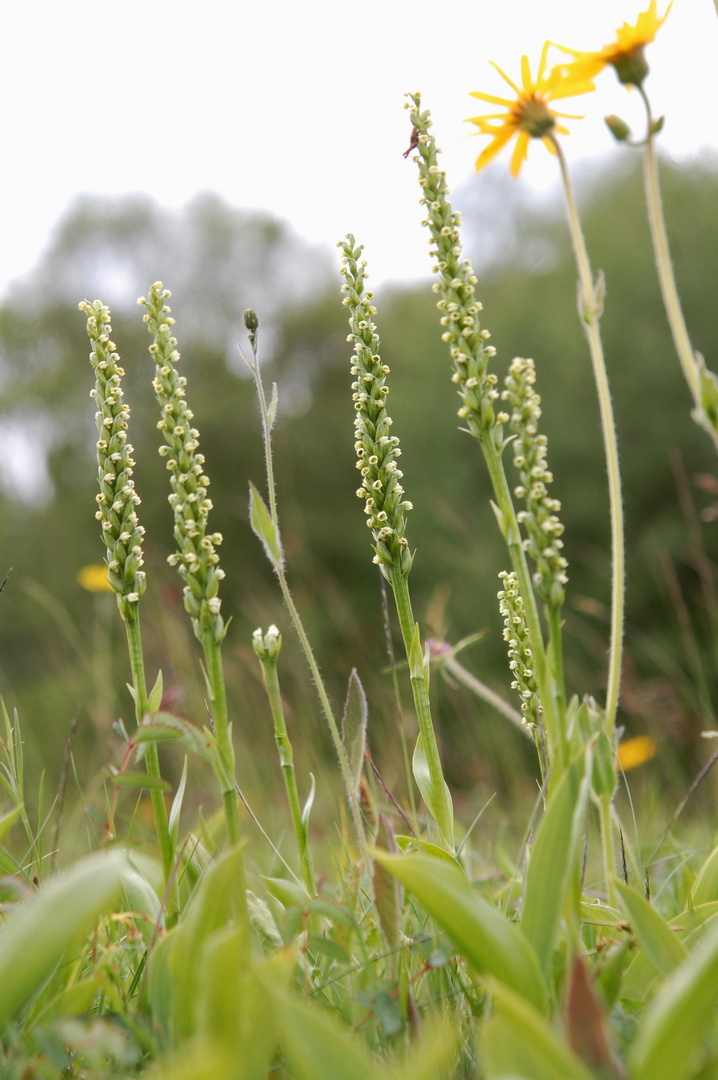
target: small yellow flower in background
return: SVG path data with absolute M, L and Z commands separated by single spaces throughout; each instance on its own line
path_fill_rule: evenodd
M 613 66 L 621 83 L 640 87 L 649 70 L 643 51 L 646 45 L 654 41 L 657 32 L 667 17 L 672 5 L 672 0 L 661 18 L 657 13 L 657 0 L 650 0 L 649 8 L 638 16 L 635 26 L 625 23 L 616 31 L 616 41 L 595 52 L 579 51 L 560 46 L 556 46 L 574 58 L 571 62 L 557 65 L 555 70 L 567 77 L 592 79 L 608 65 Z
M 551 101 L 592 91 L 595 87 L 589 78 L 566 73 L 565 69 L 573 64 L 546 71 L 548 50 L 551 43 L 546 42 L 542 51 L 535 80 L 531 75 L 528 57 L 524 55 L 521 61 L 521 87 L 517 86 L 495 63 L 491 63 L 516 94 L 515 100 L 472 91 L 471 96 L 491 104 L 505 106 L 507 111 L 468 119 L 467 122 L 477 126 L 480 134 L 492 135 L 492 140 L 477 158 L 476 165 L 477 172 L 496 156 L 505 145 L 516 135 L 517 141 L 511 160 L 511 172 L 516 178 L 528 152 L 529 139 L 540 138 L 551 152 L 556 153 L 551 136 L 556 132 L 568 135 L 568 130 L 557 122 L 556 117 L 581 119 L 574 116 L 556 112 L 548 106 Z
M 620 743 L 617 750 L 618 758 L 621 767 L 624 772 L 637 767 L 652 759 L 656 754 L 657 746 L 654 740 L 649 736 L 641 735 L 626 740 Z
M 107 566 L 103 563 L 95 563 L 83 566 L 77 573 L 76 577 L 79 584 L 88 591 L 93 592 L 111 592 L 113 587 L 109 584 Z

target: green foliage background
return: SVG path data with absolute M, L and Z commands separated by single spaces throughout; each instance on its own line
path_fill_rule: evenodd
M 370 744 L 392 784 L 401 773 L 381 618 L 379 585 L 356 487 L 346 321 L 332 258 L 301 243 L 283 223 L 230 208 L 213 195 L 202 195 L 176 215 L 142 198 L 80 200 L 70 209 L 36 271 L 10 293 L 0 309 L 1 431 L 32 431 L 36 462 L 46 461 L 53 498 L 32 498 L 5 458 L 0 514 L 0 571 L 15 568 L 0 601 L 0 679 L 5 700 L 19 709 L 37 769 L 61 756 L 73 714 L 79 709 L 78 757 L 88 765 L 103 763 L 112 744 L 111 720 L 131 713 L 121 635 L 112 597 L 83 594 L 75 573 L 104 553 L 94 512 L 95 481 L 92 381 L 79 299 L 99 297 L 112 308 L 115 338 L 124 362 L 150 580 L 141 615 L 150 662 L 162 667 L 179 711 L 203 724 L 202 692 L 177 580 L 164 562 L 173 545 L 165 470 L 158 456 L 147 332 L 134 301 L 156 278 L 172 289 L 178 339 L 215 505 L 211 526 L 223 532 L 223 612 L 234 617 L 226 651 L 241 783 L 250 794 L 277 784 L 272 732 L 250 642 L 251 630 L 275 621 L 285 633 L 283 684 L 301 767 L 333 773 L 328 741 L 268 565 L 247 521 L 247 480 L 263 481 L 263 462 L 254 389 L 235 345 L 243 340 L 242 311 L 252 305 L 261 316 L 260 354 L 269 378 L 279 383 L 280 415 L 275 447 L 280 512 L 292 585 L 335 699 L 342 700 L 351 667 L 357 667 L 370 696 Z M 674 355 L 650 253 L 639 173 L 628 161 L 623 170 L 583 179 L 584 223 L 593 266 L 605 270 L 608 292 L 602 328 L 620 439 L 628 542 L 628 609 L 622 721 L 671 744 L 689 767 L 704 759 L 698 731 L 714 723 L 716 617 L 699 572 L 717 556 L 716 527 L 686 520 L 686 506 L 707 507 L 711 498 L 692 478 L 715 471 L 712 444 L 689 418 L 689 397 Z M 557 496 L 562 500 L 569 571 L 567 668 L 571 689 L 601 695 L 608 627 L 608 505 L 595 391 L 575 304 L 575 270 L 560 206 L 530 207 L 518 191 L 481 178 L 459 196 L 500 374 L 515 354 L 535 358 Z M 409 540 L 418 552 L 411 578 L 418 617 L 452 642 L 479 629 L 491 632 L 463 658 L 476 675 L 508 696 L 509 682 L 496 599 L 499 571 L 505 568 L 480 456 L 457 428 L 456 401 L 429 283 L 382 288 L 376 299 L 384 359 L 392 367 L 390 408 L 403 449 L 404 487 L 415 508 L 409 518 Z M 663 169 L 665 205 L 679 287 L 693 341 L 714 369 L 718 358 L 713 299 L 718 271 L 718 174 L 707 165 Z M 514 791 L 531 783 L 532 755 L 496 715 L 463 692 L 435 679 L 446 776 L 468 800 L 480 788 Z M 689 646 L 677 588 L 695 629 L 695 656 Z

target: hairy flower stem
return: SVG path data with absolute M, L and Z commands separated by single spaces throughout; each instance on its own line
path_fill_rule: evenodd
M 366 837 L 360 803 L 354 791 L 348 760 L 334 712 L 310 642 L 292 595 L 285 573 L 282 559 L 271 559 L 279 582 L 281 591 L 309 667 L 330 732 L 345 787 L 357 838 L 363 851 L 366 846 Z M 269 501 L 269 513 L 278 545 L 281 551 L 280 533 L 274 477 L 271 434 L 277 405 L 276 386 L 268 405 L 261 375 L 257 352 L 257 335 L 258 321 L 255 313 L 251 310 L 245 313 L 245 324 L 248 328 L 252 355 L 244 358 L 254 378 L 261 412 Z
M 715 400 L 712 409 L 705 408 L 715 396 L 709 392 L 715 387 L 715 380 L 707 370 L 702 357 L 694 351 L 685 322 L 674 275 L 661 199 L 658 163 L 654 140 L 655 124 L 649 100 L 643 86 L 639 84 L 638 89 L 645 105 L 647 117 L 647 135 L 643 144 L 643 162 L 644 184 L 650 230 L 662 297 L 678 358 L 694 404 L 693 418 L 707 430 L 718 449 L 718 419 L 715 415 Z
M 622 659 L 625 594 L 625 554 L 624 527 L 617 439 L 607 374 L 600 335 L 599 323 L 603 302 L 603 285 L 594 283 L 566 160 L 559 141 L 551 137 L 560 163 L 569 227 L 579 274 L 579 313 L 584 323 L 598 395 L 602 430 L 608 477 L 611 531 L 612 576 L 611 623 L 606 708 L 606 734 L 613 738 L 619 696 Z

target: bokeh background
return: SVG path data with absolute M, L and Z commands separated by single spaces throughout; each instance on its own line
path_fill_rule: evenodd
M 534 357 L 570 565 L 566 623 L 569 690 L 603 697 L 608 633 L 608 505 L 595 390 L 576 309 L 575 273 L 552 160 L 538 144 L 517 184 L 502 157 L 477 178 L 470 173 L 480 142 L 466 138 L 460 120 L 474 111 L 467 89 L 502 90 L 488 56 L 516 73 L 522 50 L 537 58 L 544 37 L 597 48 L 640 6 L 555 3 L 490 5 L 456 3 L 445 26 L 427 3 L 405 11 L 369 2 L 350 16 L 333 4 L 279 5 L 273 17 L 210 2 L 191 16 L 153 4 L 62 5 L 34 25 L 26 12 L 8 12 L 6 122 L 0 332 L 0 577 L 14 568 L 0 599 L 0 690 L 21 718 L 30 768 L 55 784 L 74 716 L 77 775 L 100 777 L 102 765 L 122 752 L 111 722 L 131 715 L 122 629 L 112 596 L 84 592 L 76 572 L 104 555 L 95 516 L 95 435 L 88 347 L 78 299 L 99 297 L 112 308 L 115 339 L 124 360 L 149 580 L 141 612 L 150 673 L 161 666 L 174 708 L 201 724 L 205 722 L 197 649 L 183 613 L 178 579 L 165 563 L 173 545 L 164 466 L 158 456 L 149 339 L 135 300 L 158 278 L 171 288 L 179 342 L 215 505 L 212 526 L 225 534 L 223 612 L 234 619 L 225 646 L 241 783 L 253 800 L 263 803 L 278 782 L 271 727 L 250 640 L 253 629 L 274 622 L 284 631 L 283 682 L 300 768 L 328 778 L 334 769 L 323 720 L 270 568 L 247 523 L 248 480 L 264 485 L 257 400 L 237 345 L 245 342 L 241 312 L 252 305 L 260 316 L 260 358 L 267 378 L 280 386 L 275 455 L 280 512 L 291 581 L 334 698 L 340 704 L 354 666 L 369 692 L 371 750 L 392 787 L 404 785 L 376 571 L 355 486 L 349 345 L 332 241 L 351 229 L 364 242 L 375 286 L 384 359 L 392 367 L 390 407 L 402 445 L 411 544 L 418 551 L 411 579 L 417 617 L 451 643 L 480 630 L 488 633 L 462 655 L 467 667 L 508 699 L 510 691 L 496 595 L 506 560 L 488 502 L 489 487 L 478 448 L 457 429 L 455 394 L 434 305 L 414 164 L 401 158 L 410 138 L 401 91 L 421 86 L 443 146 L 501 375 L 515 354 Z M 592 262 L 608 279 L 603 335 L 617 419 L 625 490 L 628 596 L 621 721 L 631 734 L 650 732 L 660 747 L 649 769 L 656 785 L 681 785 L 708 757 L 701 730 L 715 726 L 718 522 L 714 448 L 694 422 L 665 319 L 650 250 L 638 153 L 612 144 L 600 115 L 620 111 L 641 129 L 636 103 L 607 74 L 598 93 L 576 104 L 587 115 L 568 140 Z M 718 37 L 718 20 L 709 0 L 678 0 L 650 53 L 656 110 L 667 112 L 662 168 L 665 208 L 678 282 L 693 343 L 718 368 L 714 297 L 718 270 L 718 170 L 706 91 Z M 445 768 L 466 819 L 495 789 L 508 797 L 532 788 L 531 749 L 483 704 L 438 677 L 433 681 Z

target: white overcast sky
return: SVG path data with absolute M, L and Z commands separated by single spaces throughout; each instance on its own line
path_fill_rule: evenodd
M 176 0 L 160 3 L 149 0 L 6 0 L 0 18 L 0 102 L 3 154 L 0 211 L 0 293 L 38 259 L 53 227 L 78 192 L 118 194 L 145 191 L 166 205 L 179 206 L 199 190 L 214 189 L 236 206 L 265 208 L 290 221 L 305 238 L 329 246 L 350 230 L 365 244 L 373 280 L 416 277 L 428 271 L 427 243 L 421 229 L 415 166 L 401 157 L 410 137 L 403 92 L 420 88 L 433 117 L 451 187 L 466 184 L 485 139 L 469 137 L 464 117 L 488 110 L 466 95 L 473 89 L 502 94 L 504 85 L 487 62 L 491 57 L 516 80 L 523 51 L 534 66 L 546 37 L 577 48 L 597 48 L 613 39 L 615 28 L 648 6 L 648 0 L 366 0 L 307 0 L 303 4 L 281 0 Z M 661 143 L 676 158 L 690 157 L 705 147 L 718 148 L 715 77 L 718 61 L 718 19 L 712 0 L 677 0 L 648 55 L 652 73 L 647 85 L 657 111 L 668 115 Z M 637 94 L 628 94 L 608 71 L 599 79 L 599 92 L 559 106 L 588 117 L 574 124 L 565 145 L 570 160 L 617 152 L 600 118 L 616 111 L 640 124 Z M 547 188 L 555 174 L 555 163 L 537 142 L 518 183 Z M 507 150 L 490 166 L 511 184 Z

